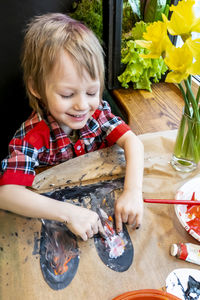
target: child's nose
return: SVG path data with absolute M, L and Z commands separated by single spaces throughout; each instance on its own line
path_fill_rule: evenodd
M 81 110 L 83 111 L 88 109 L 88 104 L 87 97 L 84 95 L 79 95 L 77 98 L 75 103 L 74 104 L 74 108 L 77 110 Z

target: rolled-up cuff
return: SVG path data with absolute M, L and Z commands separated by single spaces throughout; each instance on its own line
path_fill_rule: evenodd
M 15 172 L 11 170 L 6 170 L 3 175 L 0 175 L 0 185 L 13 184 L 27 186 L 32 186 L 33 181 L 35 177 L 34 175 L 30 174 L 24 174 L 24 172 L 20 172 L 20 171 Z
M 124 134 L 128 131 L 132 129 L 125 123 L 122 123 L 119 125 L 113 130 L 111 132 L 106 138 L 107 141 L 109 146 L 111 146 L 116 143 L 117 140 Z

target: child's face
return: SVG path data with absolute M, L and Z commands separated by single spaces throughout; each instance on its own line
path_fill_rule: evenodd
M 100 100 L 100 83 L 99 79 L 95 80 L 92 80 L 89 74 L 83 69 L 83 75 L 81 78 L 70 56 L 67 52 L 62 51 L 60 54 L 60 58 L 54 67 L 51 73 L 47 77 L 46 82 L 46 91 L 45 89 L 47 103 L 50 113 L 62 127 L 62 125 L 69 127 L 71 129 L 81 129 L 85 125 L 87 121 L 92 115 L 98 107 Z

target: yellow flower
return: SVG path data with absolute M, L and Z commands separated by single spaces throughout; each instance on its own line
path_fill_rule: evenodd
M 170 72 L 168 73 L 165 81 L 170 82 L 179 83 L 183 80 L 187 79 L 190 75 L 200 75 L 200 39 L 196 39 L 192 40 L 191 36 L 191 32 L 200 32 L 200 18 L 196 18 L 193 9 L 193 5 L 195 4 L 195 0 L 183 0 L 178 2 L 177 6 L 172 5 L 169 9 L 173 12 L 170 22 L 163 14 L 163 22 L 159 21 L 153 23 L 148 26 L 146 33 L 143 34 L 145 41 L 136 41 L 139 45 L 149 50 L 148 54 L 139 55 L 144 58 L 157 58 L 162 55 L 167 66 Z M 183 47 L 176 48 L 171 42 L 167 34 L 167 29 L 171 35 L 181 35 L 184 42 Z
M 192 54 L 194 58 L 193 63 L 189 69 L 189 73 L 192 75 L 199 75 L 200 73 L 200 39 L 195 39 L 193 40 L 190 38 L 186 40 L 185 45 L 186 43 L 188 47 L 192 53 Z
M 151 53 L 145 55 L 141 55 L 141 57 L 148 58 L 159 58 L 165 51 L 168 45 L 172 44 L 171 43 L 167 34 L 167 28 L 165 23 L 160 21 L 156 21 L 158 22 L 154 22 L 149 25 L 148 24 L 147 30 L 143 35 L 143 36 L 146 41 L 142 40 L 136 40 L 136 43 L 142 47 L 147 48 L 150 52 Z
M 172 5 L 169 9 L 173 12 L 170 22 L 164 14 L 162 14 L 163 20 L 166 23 L 169 33 L 173 35 L 181 35 L 185 40 L 185 37 L 189 37 L 192 31 L 200 32 L 200 18 L 196 18 L 194 13 L 193 6 L 195 4 L 195 0 L 182 0 L 181 2 L 180 0 L 176 6 Z
M 166 56 L 164 60 L 169 69 L 173 71 L 169 72 L 167 76 L 165 81 L 168 82 L 180 83 L 180 82 L 188 77 L 190 73 L 190 69 L 192 65 L 193 60 L 193 56 L 192 53 L 186 43 L 182 47 L 178 48 L 177 48 L 173 46 L 166 51 Z
M 192 38 L 188 38 L 185 43 L 191 51 L 195 59 L 200 59 L 200 38 L 192 40 Z
M 199 75 L 200 73 L 200 61 L 199 60 L 195 62 L 191 65 L 191 66 L 188 71 L 189 71 L 189 74 L 194 75 Z

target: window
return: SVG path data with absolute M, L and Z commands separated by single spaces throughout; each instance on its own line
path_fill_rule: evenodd
M 200 1 L 198 1 L 196 0 L 194 7 L 195 11 L 195 15 L 196 17 L 200 17 Z M 176 46 L 180 46 L 182 45 L 182 41 L 180 36 L 179 35 L 176 42 Z M 198 38 L 200 38 L 200 33 L 198 33 L 194 32 L 193 34 L 192 32 L 192 37 L 193 39 Z M 199 83 L 200 85 L 200 75 L 193 76 L 195 77 L 195 78 Z
M 200 1 L 195 0 L 197 1 L 196 2 L 194 6 L 195 10 L 195 13 L 196 17 L 200 17 Z M 200 33 L 194 33 L 193 36 L 195 38 L 200 38 Z M 195 75 L 195 79 L 199 82 L 200 85 L 200 75 L 196 76 Z

